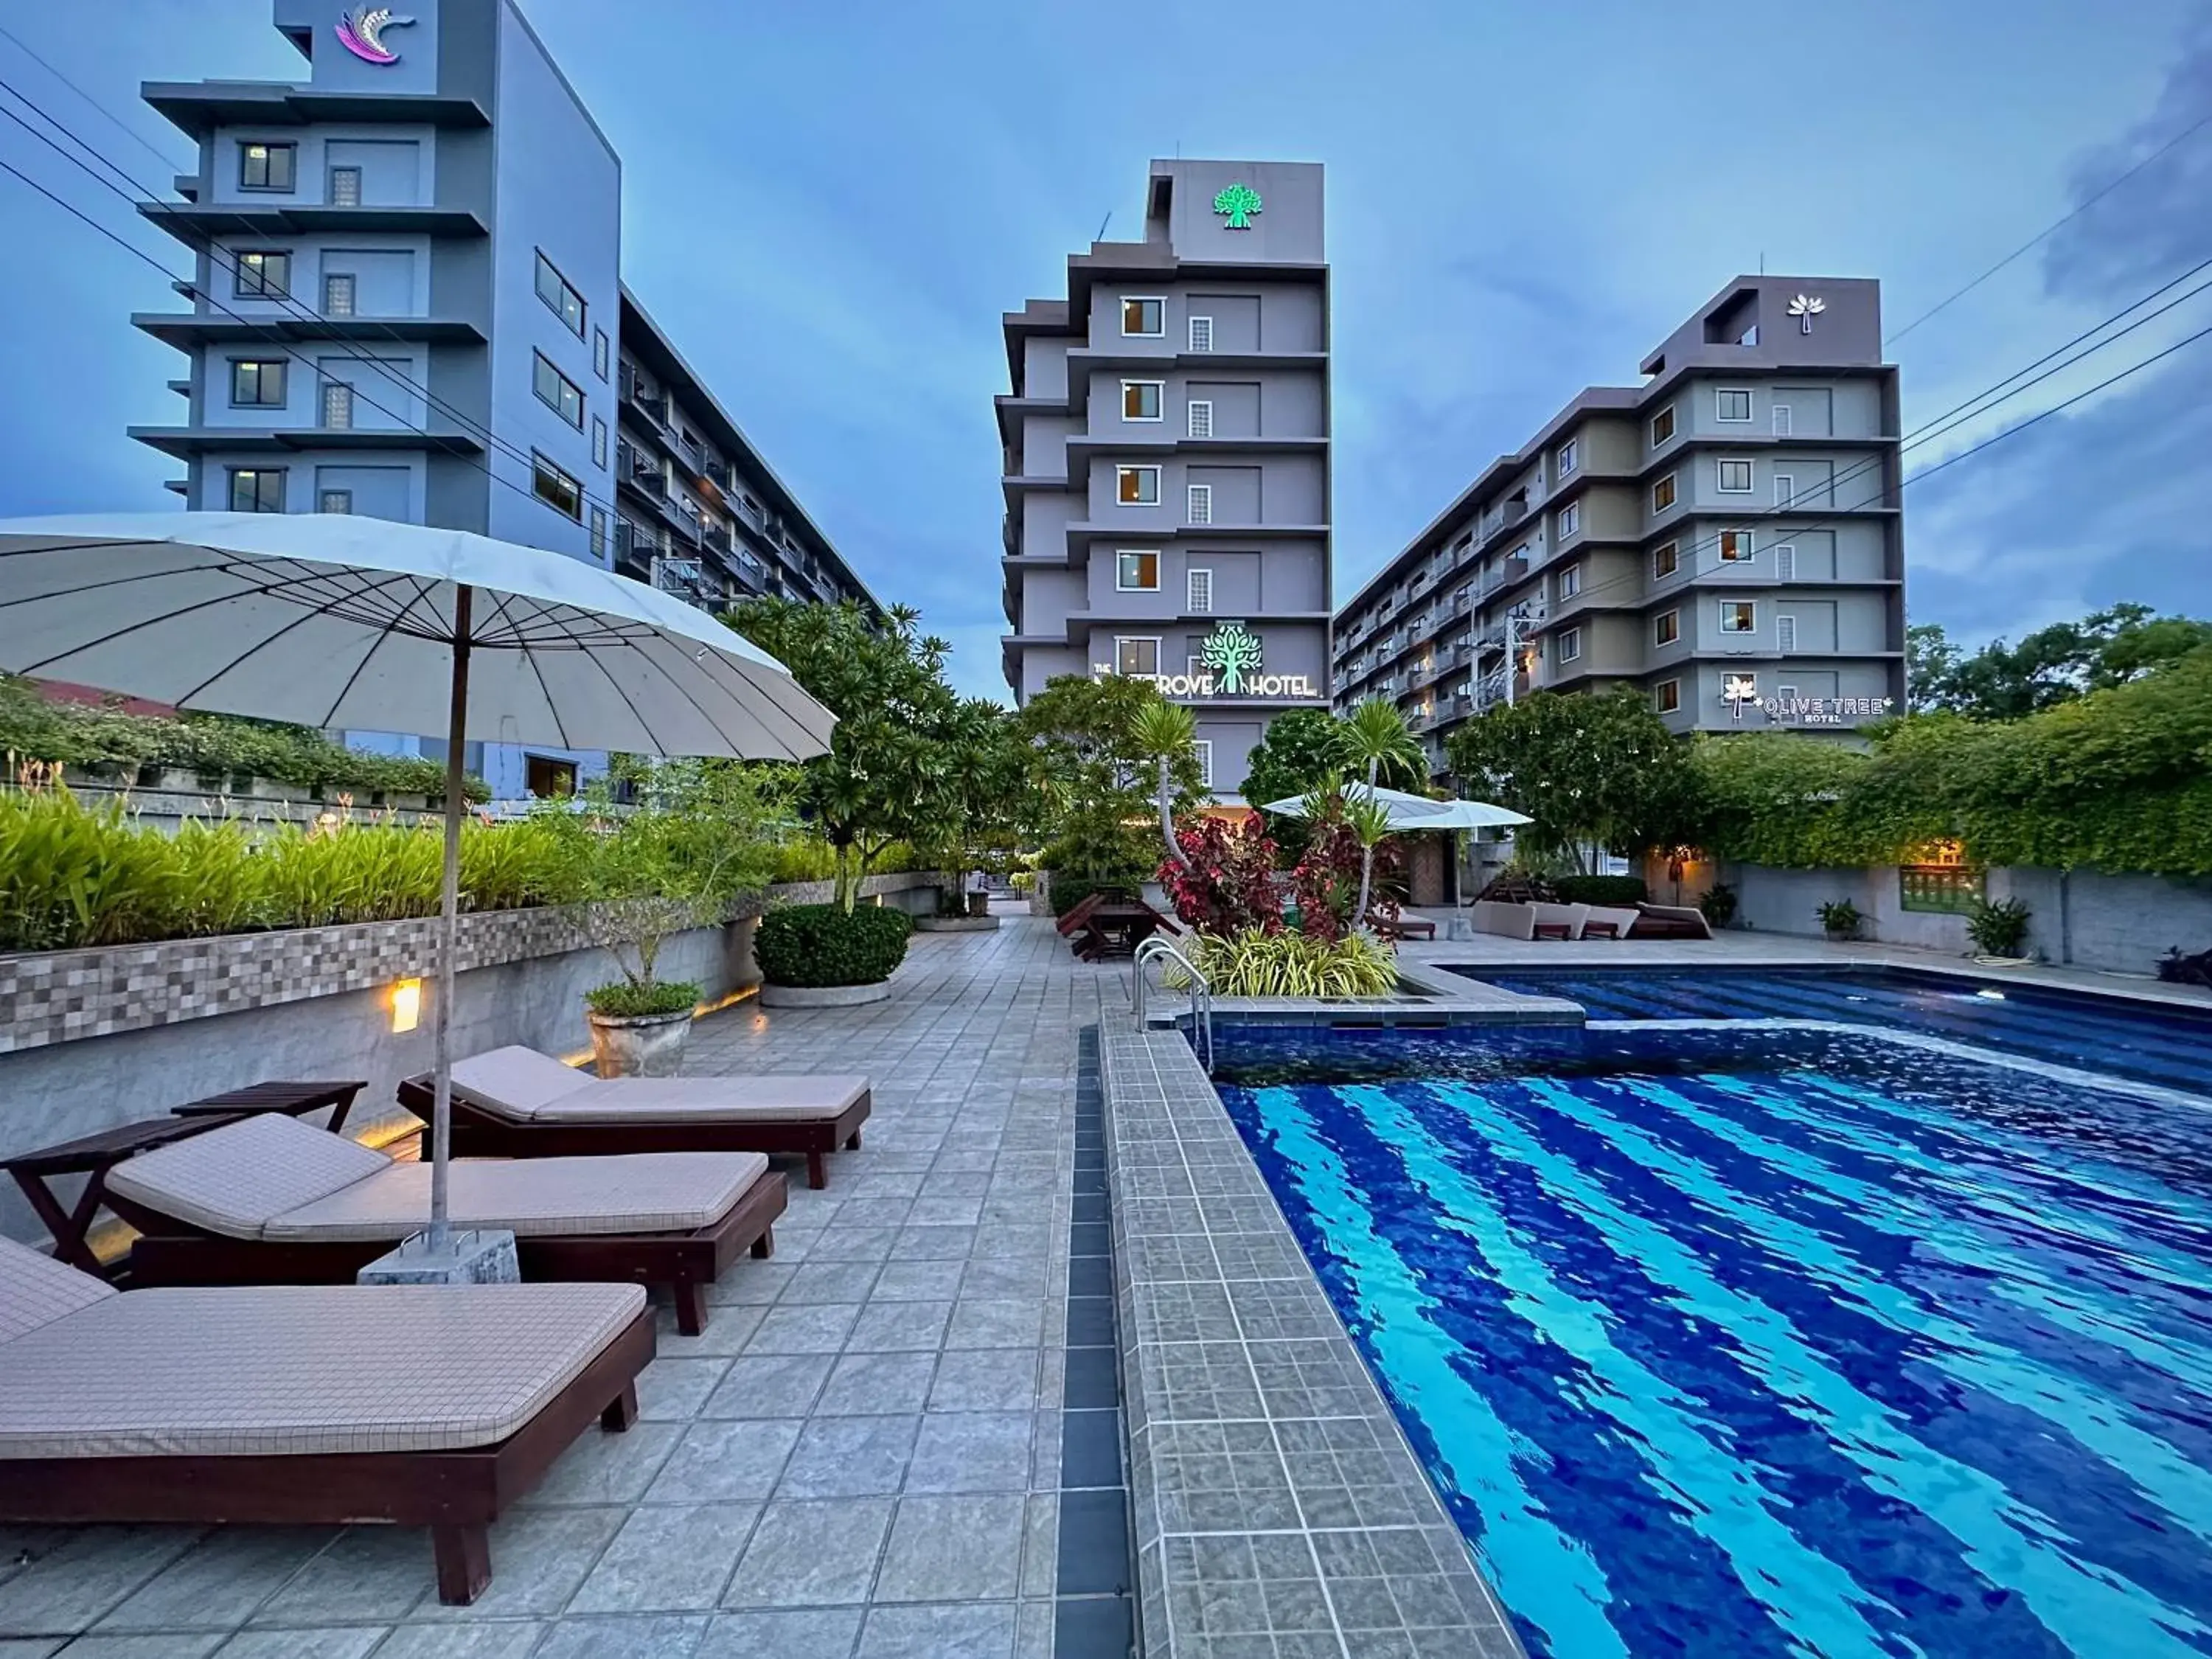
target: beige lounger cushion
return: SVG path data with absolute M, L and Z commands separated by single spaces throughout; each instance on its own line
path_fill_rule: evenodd
M 1640 917 L 1642 913 L 1632 908 L 1597 906 L 1587 907 L 1587 916 L 1583 925 L 1584 933 L 1591 924 L 1611 923 L 1616 930 L 1615 938 L 1626 939 L 1631 927 Z
M 0 1238 L 0 1344 L 116 1294 L 113 1287 L 94 1276 L 15 1241 Z
M 526 1237 L 689 1231 L 724 1218 L 755 1184 L 768 1176 L 768 1159 L 757 1152 L 691 1152 L 518 1160 L 461 1160 L 450 1164 L 449 1211 L 456 1225 L 509 1230 Z M 398 1239 L 422 1227 L 428 1215 L 430 1170 L 427 1164 L 394 1163 L 370 1178 L 270 1219 L 261 1236 L 269 1242 L 320 1243 Z
M 637 1285 L 551 1284 L 459 1286 L 293 1286 L 146 1290 L 110 1297 L 0 1346 L 0 1458 L 337 1454 L 432 1450 L 488 1446 L 513 1435 L 589 1364 L 646 1304 Z
M 870 1091 L 871 1081 L 865 1074 L 792 1074 L 589 1080 L 586 1087 L 533 1111 L 531 1121 L 545 1124 L 613 1124 L 641 1120 L 699 1122 L 810 1121 L 834 1120 Z
M 595 1079 L 546 1054 L 520 1045 L 509 1045 L 455 1063 L 451 1069 L 455 1095 L 483 1109 L 517 1119 L 527 1119 L 539 1108 L 593 1084 Z
M 389 1169 L 392 1162 L 386 1154 L 278 1113 L 256 1115 L 115 1165 L 106 1180 L 109 1190 L 194 1226 L 229 1237 L 257 1239 L 273 1218 Z

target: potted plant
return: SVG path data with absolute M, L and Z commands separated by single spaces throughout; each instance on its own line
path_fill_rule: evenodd
M 2022 960 L 2031 915 L 2028 907 L 2018 898 L 1993 902 L 1984 899 L 1977 901 L 1967 915 L 1966 929 L 1978 953 L 1983 957 L 2011 961 Z
M 902 910 L 875 904 L 858 905 L 849 911 L 836 902 L 785 906 L 763 915 L 754 940 L 755 957 L 763 976 L 760 1001 L 770 1007 L 848 1006 L 880 1001 L 889 997 L 889 981 L 904 957 L 914 921 Z
M 1852 901 L 1847 899 L 1824 902 L 1816 908 L 1826 936 L 1832 942 L 1844 942 L 1856 939 L 1863 917 Z
M 1738 895 L 1731 885 L 1716 882 L 1698 901 L 1698 906 L 1713 928 L 1724 928 L 1735 919 L 1738 907 Z

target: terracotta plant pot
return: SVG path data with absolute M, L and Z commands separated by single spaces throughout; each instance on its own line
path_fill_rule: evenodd
M 672 1076 L 679 1073 L 692 1018 L 689 1009 L 668 1014 L 618 1018 L 588 1012 L 597 1074 L 599 1078 Z

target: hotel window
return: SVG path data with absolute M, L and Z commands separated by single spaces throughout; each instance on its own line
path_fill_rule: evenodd
M 605 509 L 594 505 L 590 513 L 590 551 L 595 559 L 603 559 L 606 556 L 608 521 Z
M 234 512 L 276 514 L 285 511 L 285 471 L 281 468 L 233 468 L 228 474 L 228 509 Z
M 1123 551 L 1117 556 L 1117 589 L 1126 592 L 1156 592 L 1159 586 L 1159 556 L 1157 551 Z
M 1740 529 L 1722 530 L 1718 537 L 1718 557 L 1723 562 L 1749 562 L 1754 552 L 1754 535 L 1751 531 Z
M 1723 422 L 1748 422 L 1752 418 L 1752 392 L 1749 389 L 1718 388 L 1716 392 L 1716 420 Z
M 1161 298 L 1129 296 L 1123 299 L 1121 304 L 1121 331 L 1125 337 L 1164 337 L 1164 301 Z
M 1652 508 L 1655 513 L 1668 511 L 1674 505 L 1677 498 L 1677 488 L 1675 476 L 1671 473 L 1654 483 L 1651 490 Z
M 1213 763 L 1213 744 L 1212 740 L 1200 738 L 1194 741 L 1194 748 L 1202 787 L 1211 789 L 1214 783 Z
M 1556 580 L 1558 598 L 1562 602 L 1580 593 L 1582 585 L 1581 567 L 1578 563 L 1565 567 L 1559 572 Z
M 1747 459 L 1723 459 L 1717 460 L 1717 489 L 1720 493 L 1749 494 L 1753 488 L 1753 463 Z
M 1656 581 L 1667 580 L 1674 575 L 1679 568 L 1679 544 L 1672 540 L 1662 544 L 1654 550 L 1652 556 L 1653 580 Z
M 1662 647 L 1676 643 L 1680 637 L 1680 617 L 1678 610 L 1668 610 L 1659 614 L 1654 620 L 1654 646 Z
M 1577 660 L 1582 653 L 1582 629 L 1578 627 L 1565 629 L 1557 638 L 1557 660 L 1562 665 Z
M 1578 441 L 1571 438 L 1560 444 L 1556 452 L 1555 477 L 1563 479 L 1578 466 Z
M 1154 506 L 1160 502 L 1160 468 L 1156 465 L 1121 465 L 1116 467 L 1116 497 L 1118 504 Z
M 1571 502 L 1559 508 L 1557 515 L 1556 540 L 1562 542 L 1577 533 L 1579 527 L 1579 502 Z
M 1212 524 L 1212 485 L 1206 483 L 1193 483 L 1187 486 L 1188 506 L 1187 522 L 1194 526 L 1205 526 Z
M 1210 614 L 1213 608 L 1212 571 L 1206 568 L 1191 568 L 1187 572 L 1187 611 L 1192 614 Z
M 319 416 L 319 424 L 324 428 L 332 430 L 349 430 L 354 427 L 355 389 L 350 384 L 340 380 L 326 379 L 322 382 Z
M 608 434 L 605 421 L 595 416 L 592 422 L 592 462 L 596 467 L 606 466 Z
M 536 292 L 561 320 L 563 325 L 581 340 L 585 336 L 586 306 L 582 296 L 564 278 L 541 251 L 536 259 Z
M 1720 607 L 1720 631 L 1726 634 L 1743 634 L 1755 631 L 1757 619 L 1756 601 L 1722 601 Z
M 356 277 L 352 273 L 332 273 L 325 274 L 323 280 L 322 312 L 326 318 L 347 318 L 356 314 Z
M 1126 422 L 1157 422 L 1163 419 L 1164 382 L 1156 380 L 1123 380 L 1122 384 L 1122 416 Z
M 287 363 L 282 361 L 251 360 L 232 360 L 230 404 L 234 407 L 263 407 L 283 406 L 287 401 Z
M 234 256 L 234 295 L 238 297 L 259 298 L 282 298 L 289 295 L 290 253 L 279 251 L 238 252 Z
M 329 168 L 327 185 L 327 203 L 333 207 L 357 207 L 362 202 L 362 173 L 358 166 L 340 166 Z
M 534 354 L 533 389 L 537 397 L 559 415 L 562 420 L 580 431 L 583 428 L 583 393 L 541 354 Z
M 1654 706 L 1656 712 L 1664 714 L 1677 712 L 1680 706 L 1680 682 L 1675 678 L 1657 683 L 1654 689 Z
M 1212 425 L 1213 404 L 1210 400 L 1192 400 L 1188 406 L 1188 436 L 1194 439 L 1211 439 L 1213 435 Z
M 295 189 L 296 145 L 289 143 L 246 142 L 240 146 L 240 190 L 289 193 Z
M 1188 349 L 1194 353 L 1209 353 L 1213 349 L 1212 318 L 1209 316 L 1194 315 L 1188 319 Z
M 533 798 L 544 799 L 567 797 L 575 794 L 578 780 L 578 767 L 574 762 L 526 753 L 526 791 Z
M 1675 433 L 1675 416 L 1674 409 L 1670 406 L 1661 410 L 1652 417 L 1650 423 L 1650 447 L 1656 450 L 1670 441 Z
M 593 368 L 595 374 L 604 381 L 609 378 L 610 354 L 609 337 L 604 329 L 595 329 L 593 341 Z
M 1158 672 L 1160 640 L 1157 638 L 1134 637 L 1117 637 L 1115 643 L 1116 673 L 1127 675 L 1156 676 Z
M 532 451 L 532 491 L 539 499 L 572 520 L 581 521 L 583 494 L 580 483 L 541 454 Z
M 332 488 L 321 489 L 318 496 L 318 512 L 328 514 L 350 515 L 353 509 L 353 493 L 350 489 Z

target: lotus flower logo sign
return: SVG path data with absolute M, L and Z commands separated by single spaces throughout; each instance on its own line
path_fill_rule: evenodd
M 1243 182 L 1236 182 L 1227 186 L 1216 194 L 1212 203 L 1213 210 L 1224 216 L 1226 229 L 1244 230 L 1251 228 L 1251 216 L 1262 211 L 1262 198 L 1255 190 Z
M 1242 622 L 1223 622 L 1207 640 L 1200 660 L 1217 675 L 1220 695 L 1237 696 L 1249 691 L 1250 680 L 1262 665 L 1262 645 L 1259 637 L 1250 633 Z
M 408 16 L 395 16 L 388 7 L 363 6 L 352 7 L 342 14 L 334 29 L 340 42 L 355 56 L 374 65 L 384 66 L 398 62 L 399 54 L 384 44 L 381 33 L 387 27 L 411 25 L 416 20 Z
M 1818 296 L 1808 296 L 1800 293 L 1790 301 L 1787 309 L 1790 315 L 1799 318 L 1801 324 L 1801 334 L 1810 335 L 1813 331 L 1813 318 L 1825 311 L 1825 301 Z

